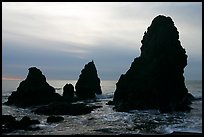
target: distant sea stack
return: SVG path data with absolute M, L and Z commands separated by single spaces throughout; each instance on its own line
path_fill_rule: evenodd
M 84 69 L 82 69 L 81 73 L 77 82 L 75 86 L 76 92 L 77 97 L 80 99 L 88 99 L 95 98 L 95 93 L 98 94 L 102 94 L 102 92 L 100 84 L 100 79 L 99 79 L 95 65 L 93 61 L 89 62 L 89 63 L 85 65 Z
M 71 102 L 73 100 L 74 96 L 74 86 L 71 84 L 66 84 L 63 88 L 63 96 L 65 100 L 69 102 L 70 101 Z
M 35 67 L 28 68 L 29 72 L 26 79 L 20 83 L 19 88 L 18 86 L 17 91 L 12 92 L 11 96 L 8 97 L 8 101 L 4 104 L 9 105 L 13 105 L 25 107 L 30 106 L 36 105 L 47 104 L 53 101 L 60 101 L 62 98 L 59 94 L 55 93 L 55 89 L 46 82 L 46 78 L 39 69 Z
M 185 111 L 190 110 L 191 98 L 190 100 L 191 95 L 188 91 L 185 85 L 183 73 L 184 73 L 184 69 L 187 64 L 187 57 L 185 49 L 181 45 L 179 38 L 179 33 L 173 22 L 171 18 L 162 15 L 158 15 L 160 16 L 155 17 L 145 33 L 141 42 L 142 43 L 141 50 L 141 54 L 139 57 L 135 58 L 126 74 L 122 74 L 117 83 L 116 84 L 116 89 L 114 93 L 113 103 L 115 106 L 116 111 L 127 111 L 133 109 L 158 109 L 162 112 Z

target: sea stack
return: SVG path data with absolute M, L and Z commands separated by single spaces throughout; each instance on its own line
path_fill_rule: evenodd
M 65 100 L 69 102 L 70 101 L 71 102 L 73 100 L 74 96 L 74 86 L 71 84 L 66 84 L 63 88 L 63 96 Z
M 26 79 L 22 81 L 17 89 L 17 91 L 12 92 L 11 96 L 9 96 L 8 101 L 4 104 L 9 105 L 14 105 L 18 106 L 25 107 L 36 105 L 48 104 L 49 103 L 53 101 L 58 101 L 62 100 L 62 98 L 59 94 L 55 93 L 55 89 L 46 82 L 46 78 L 39 69 L 35 67 L 28 68 L 29 72 Z
M 80 99 L 90 99 L 95 98 L 95 94 L 102 94 L 102 92 L 100 84 L 100 79 L 99 79 L 95 65 L 93 61 L 89 62 L 89 63 L 85 65 L 84 69 L 82 69 L 81 73 L 77 82 L 75 86 L 76 92 L 77 97 Z
M 116 111 L 126 111 L 134 109 L 158 109 L 162 112 L 185 111 L 190 109 L 189 105 L 191 104 L 190 95 L 185 85 L 185 80 L 183 75 L 185 66 L 187 65 L 187 57 L 185 49 L 181 45 L 179 38 L 179 33 L 176 28 L 172 19 L 162 15 L 160 15 L 154 18 L 150 26 L 144 34 L 143 39 L 141 40 L 142 46 L 140 47 L 141 52 L 140 56 L 135 58 L 126 74 L 122 74 L 117 83 L 116 84 L 116 89 L 114 93 L 113 103 L 115 106 Z

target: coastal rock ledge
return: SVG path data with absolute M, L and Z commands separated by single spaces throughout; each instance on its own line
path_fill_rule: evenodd
M 126 73 L 121 75 L 121 76 L 116 84 L 116 88 L 112 104 L 114 104 L 116 111 L 126 111 L 134 109 L 158 109 L 162 112 L 185 111 L 189 111 L 190 109 L 191 99 L 192 95 L 188 91 L 185 85 L 183 73 L 184 73 L 184 69 L 187 64 L 187 57 L 185 49 L 181 45 L 179 38 L 179 33 L 173 22 L 171 18 L 162 15 L 158 15 L 160 16 L 155 17 L 145 33 L 141 42 L 142 43 L 140 56 L 135 58 L 131 65 L 130 69 Z

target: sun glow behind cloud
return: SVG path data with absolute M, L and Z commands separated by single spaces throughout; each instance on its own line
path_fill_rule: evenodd
M 178 2 L 174 3 L 162 2 L 145 3 L 141 2 L 90 2 L 92 3 L 84 2 L 68 2 L 64 3 L 50 2 L 51 3 L 43 2 L 38 3 L 36 2 L 22 2 L 18 3 L 12 2 L 7 3 L 3 1 L 2 6 L 2 18 L 3 62 L 3 73 L 9 73 L 10 68 L 8 67 L 11 62 L 22 67 L 28 67 L 32 64 L 48 69 L 55 64 L 68 69 L 73 62 L 80 62 L 81 64 L 77 67 L 81 67 L 93 58 L 100 67 L 102 72 L 106 70 L 106 72 L 117 68 L 114 73 L 118 75 L 125 72 L 135 57 L 139 56 L 141 43 L 140 42 L 144 33 L 150 25 L 153 18 L 160 14 L 172 17 L 173 20 L 180 34 L 180 40 L 182 45 L 186 50 L 191 63 L 195 58 L 201 62 L 202 50 L 202 30 L 202 4 L 198 3 Z M 71 62 L 69 65 L 63 66 L 64 65 L 63 61 Z M 17 49 L 16 53 L 11 53 L 11 49 Z M 21 64 L 23 57 L 28 60 Z M 39 55 L 40 60 L 35 60 Z M 75 63 L 75 69 L 79 64 Z M 190 68 L 186 70 L 192 71 Z M 17 61 L 10 61 L 13 59 Z M 80 68 L 75 71 L 81 70 Z M 106 66 L 104 62 L 107 62 Z
M 54 40 L 67 43 L 72 42 L 86 45 L 88 47 L 96 46 L 98 41 L 107 40 L 118 40 L 136 42 L 135 37 L 136 32 L 137 34 L 137 28 L 144 28 L 143 22 L 135 20 L 138 18 L 136 18 L 133 20 L 126 20 L 120 19 L 115 11 L 111 8 L 112 6 L 106 3 L 105 4 L 91 3 L 67 3 L 63 4 L 57 3 L 22 3 L 22 5 L 14 4 L 4 3 L 3 10 L 4 10 L 3 15 L 3 31 L 8 33 L 7 35 L 19 35 L 23 35 L 23 42 L 27 37 L 31 37 L 49 40 Z M 138 26 L 135 28 L 131 27 L 133 26 Z M 117 17 L 115 20 L 115 16 Z

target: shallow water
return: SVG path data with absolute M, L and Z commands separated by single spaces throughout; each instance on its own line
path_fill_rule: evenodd
M 9 106 L 2 105 L 2 114 L 10 114 L 14 116 L 19 120 L 24 116 L 27 115 L 33 119 L 38 119 L 41 123 L 35 126 L 40 126 L 41 130 L 34 131 L 30 131 L 18 130 L 7 134 L 10 135 L 71 135 L 75 134 L 98 135 L 107 135 L 130 134 L 165 134 L 170 133 L 174 131 L 186 131 L 191 132 L 202 133 L 202 100 L 193 102 L 192 106 L 193 110 L 189 113 L 182 112 L 169 114 L 162 114 L 156 110 L 150 110 L 140 111 L 136 110 L 128 112 L 115 112 L 112 108 L 113 106 L 106 105 L 107 102 L 112 99 L 115 88 L 116 81 L 102 81 L 101 83 L 103 94 L 98 96 L 96 102 L 89 101 L 90 104 L 99 105 L 103 106 L 103 107 L 96 109 L 89 114 L 76 116 L 62 115 L 64 117 L 64 121 L 59 123 L 51 124 L 47 124 L 46 120 L 48 116 L 42 115 L 38 115 L 31 113 L 31 109 L 25 109 Z M 6 101 L 12 90 L 16 90 L 16 89 L 21 81 L 2 81 L 2 102 Z M 202 96 L 202 81 L 186 81 L 186 85 L 188 89 L 194 96 L 198 97 Z M 62 87 L 67 83 L 71 83 L 74 85 L 77 81 L 73 81 L 48 81 L 49 84 L 54 87 L 58 89 L 55 91 L 62 95 Z

